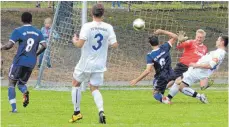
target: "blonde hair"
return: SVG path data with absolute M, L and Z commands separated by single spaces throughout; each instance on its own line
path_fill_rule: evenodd
M 52 19 L 51 18 L 47 18 L 44 20 L 44 24 L 52 24 Z
M 202 29 L 198 29 L 196 32 L 196 34 L 200 33 L 204 35 L 204 38 L 206 36 L 206 32 Z

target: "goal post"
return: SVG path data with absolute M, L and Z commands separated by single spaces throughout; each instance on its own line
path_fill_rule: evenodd
M 111 2 L 103 2 L 105 9 L 104 21 L 112 25 L 116 34 L 118 42 L 120 44 L 118 49 L 109 48 L 108 54 L 107 65 L 108 70 L 104 74 L 104 84 L 102 87 L 105 89 L 152 89 L 153 72 L 138 84 L 140 85 L 134 88 L 129 86 L 129 81 L 139 76 L 146 66 L 146 62 L 145 58 L 146 54 L 152 50 L 150 45 L 148 43 L 148 37 L 157 29 L 164 29 L 175 33 L 181 30 L 186 32 L 190 39 L 195 39 L 195 31 L 200 28 L 205 30 L 207 34 L 206 39 L 204 42 L 210 51 L 215 49 L 215 42 L 220 34 L 227 34 L 228 30 L 228 2 L 210 2 L 206 3 L 201 6 L 201 2 L 168 2 L 159 2 L 133 1 L 129 2 L 121 1 L 121 7 L 112 7 Z M 45 52 L 45 56 L 39 72 L 38 80 L 36 86 L 40 88 L 58 90 L 69 90 L 71 86 L 72 76 L 75 66 L 80 58 L 80 49 L 75 47 L 71 42 L 74 32 L 79 32 L 83 23 L 92 20 L 90 13 L 92 5 L 96 2 L 69 2 L 58 2 L 52 26 L 51 35 L 49 41 L 48 47 Z M 228 81 L 228 60 L 226 56 L 224 61 L 220 68 L 212 77 L 218 84 L 226 84 Z M 135 31 L 132 26 L 132 22 L 137 18 L 142 18 L 146 24 L 146 28 L 141 31 Z M 182 52 L 176 50 L 175 46 L 172 47 L 171 54 L 173 68 Z M 46 62 L 45 57 L 50 53 L 52 68 L 46 68 Z M 169 39 L 167 36 L 161 35 L 159 39 L 161 43 Z M 61 38 L 56 38 L 52 35 L 55 31 Z

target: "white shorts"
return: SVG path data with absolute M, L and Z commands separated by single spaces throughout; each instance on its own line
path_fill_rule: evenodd
M 84 72 L 77 70 L 75 70 L 73 74 L 73 78 L 79 82 L 81 83 L 84 82 L 88 82 L 92 85 L 95 86 L 99 86 L 103 84 L 104 77 L 104 73 L 102 72 L 91 72 L 93 73 L 88 72 Z
M 190 68 L 184 73 L 183 72 L 183 77 L 182 81 L 188 85 L 191 86 L 192 84 L 197 82 L 208 77 L 209 74 L 205 72 L 207 71 L 199 68 L 195 68 L 193 69 L 192 67 L 188 67 Z

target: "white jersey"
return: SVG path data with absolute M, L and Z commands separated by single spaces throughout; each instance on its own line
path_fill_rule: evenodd
M 114 32 L 113 28 L 111 25 L 104 22 L 100 22 L 92 21 L 94 22 L 89 22 L 84 24 L 81 29 L 79 37 L 79 39 L 85 40 L 85 42 L 81 50 L 81 57 L 78 63 L 75 68 L 77 70 L 79 70 L 85 72 L 102 72 L 106 71 L 106 64 L 107 58 L 108 46 L 113 44 L 116 42 L 117 42 L 115 33 Z
M 183 74 L 183 78 L 182 81 L 189 85 L 189 86 L 196 82 L 206 78 L 210 76 L 214 71 L 218 69 L 220 64 L 222 63 L 226 53 L 226 51 L 222 49 L 218 49 L 214 51 L 209 52 L 198 60 L 197 64 L 210 64 L 211 68 L 212 69 L 197 68 L 189 67 L 188 71 L 187 71 Z
M 210 64 L 210 65 L 212 68 L 213 69 L 209 69 L 197 68 L 200 69 L 200 73 L 205 74 L 207 73 L 208 75 L 208 77 L 216 70 L 218 69 L 220 65 L 223 61 L 226 54 L 226 51 L 222 49 L 221 49 L 217 48 L 219 49 L 210 52 L 205 55 L 199 59 L 197 63 L 200 64 Z

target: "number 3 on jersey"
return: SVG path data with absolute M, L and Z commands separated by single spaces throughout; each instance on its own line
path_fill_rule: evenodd
M 30 38 L 27 40 L 27 45 L 25 50 L 27 51 L 25 52 L 29 52 L 31 50 L 34 43 L 34 39 Z
M 94 38 L 100 38 L 97 40 L 98 46 L 96 47 L 97 46 L 93 46 L 91 47 L 95 50 L 98 50 L 102 45 L 103 35 L 99 33 L 97 34 L 96 34 Z

